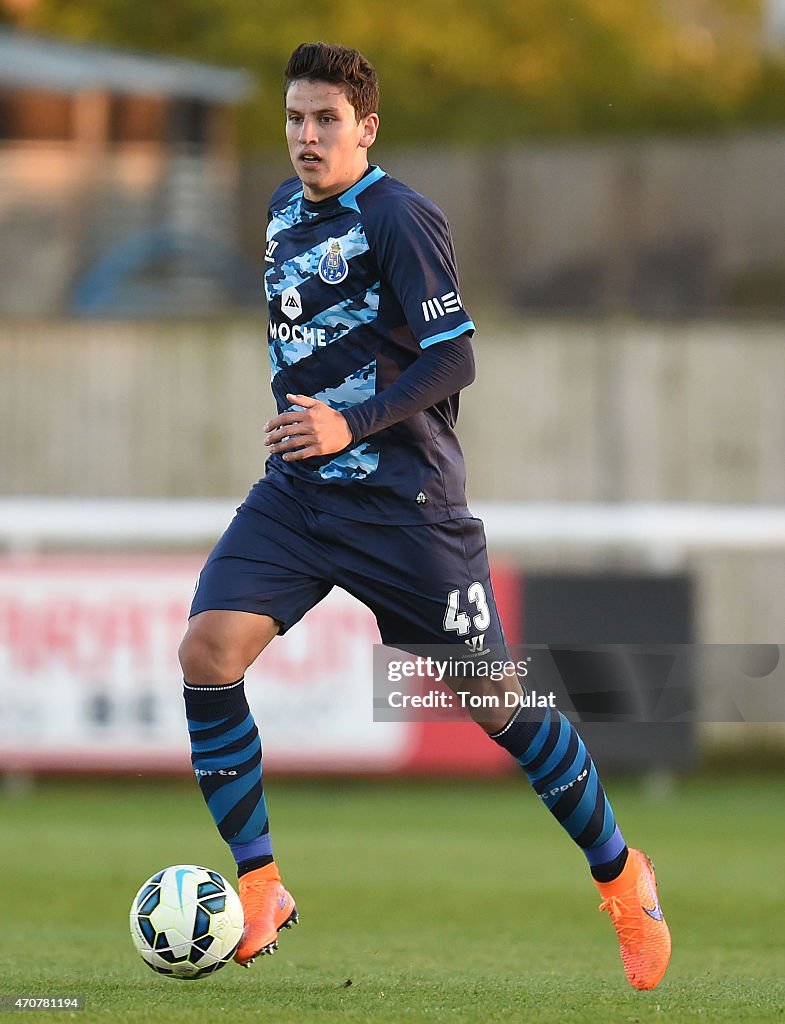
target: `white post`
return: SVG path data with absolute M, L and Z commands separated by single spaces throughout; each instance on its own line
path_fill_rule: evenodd
M 772 50 L 785 48 L 785 0 L 766 0 L 763 13 L 763 44 L 766 49 Z

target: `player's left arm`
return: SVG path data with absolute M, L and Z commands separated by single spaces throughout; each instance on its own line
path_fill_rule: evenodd
M 429 346 L 393 383 L 371 398 L 343 412 L 355 443 L 362 439 L 435 405 L 471 384 L 475 376 L 475 365 L 471 339 L 467 333 L 456 338 Z
M 420 412 L 459 392 L 474 380 L 474 360 L 471 343 L 474 326 L 460 299 L 454 248 L 446 217 L 435 205 L 412 191 L 393 202 L 380 204 L 364 225 L 383 275 L 399 303 L 407 325 L 420 349 L 420 354 L 393 383 L 362 403 L 340 412 L 309 396 L 287 394 L 287 400 L 301 409 L 279 414 L 266 424 L 265 445 L 289 461 L 330 454 Z
M 471 340 L 467 334 L 458 338 L 429 346 L 392 384 L 371 398 L 342 412 L 310 396 L 288 394 L 287 401 L 301 408 L 275 416 L 265 426 L 265 443 L 272 452 L 282 453 L 286 462 L 334 453 L 368 436 L 414 415 L 456 393 L 473 382 L 475 369 Z

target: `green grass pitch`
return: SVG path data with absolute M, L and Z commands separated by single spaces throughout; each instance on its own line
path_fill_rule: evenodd
M 282 936 L 280 950 L 245 971 L 232 964 L 211 978 L 189 983 L 156 976 L 138 959 L 128 936 L 127 915 L 132 896 L 146 876 L 173 862 L 203 862 L 233 877 L 231 863 L 194 785 L 187 781 L 44 782 L 26 796 L 0 795 L 2 886 L 0 918 L 0 994 L 85 996 L 85 1012 L 36 1013 L 36 1019 L 89 1021 L 210 1022 L 460 1022 L 525 1021 L 642 1024 L 649 1022 L 785 1022 L 785 791 L 781 779 L 741 778 L 684 781 L 666 801 L 646 798 L 638 785 L 611 781 L 609 792 L 628 839 L 648 850 L 658 866 L 661 898 L 675 939 L 671 969 L 658 990 L 636 994 L 625 982 L 614 933 L 590 883 L 583 858 L 520 778 L 498 783 L 267 783 L 276 853 L 301 910 L 302 924 Z M 19 1020 L 18 1011 L 0 1017 Z

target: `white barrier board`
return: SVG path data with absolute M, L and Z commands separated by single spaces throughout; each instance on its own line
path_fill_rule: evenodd
M 202 559 L 191 556 L 57 556 L 0 558 L 0 769 L 189 770 L 189 749 L 183 711 L 177 648 L 185 627 L 190 600 Z M 407 724 L 372 722 L 372 647 L 379 637 L 372 614 L 344 592 L 335 590 L 283 638 L 276 639 L 247 675 L 247 694 L 262 734 L 266 764 L 287 771 L 389 771 L 405 762 L 409 743 Z

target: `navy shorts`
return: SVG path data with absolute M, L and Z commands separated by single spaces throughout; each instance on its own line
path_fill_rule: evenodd
M 281 634 L 293 626 L 335 586 L 348 592 L 374 612 L 383 643 L 401 648 L 426 644 L 466 644 L 471 648 L 504 646 L 504 639 L 490 580 L 483 523 L 477 518 L 461 518 L 434 524 L 403 526 L 354 521 L 310 507 L 264 481 L 253 489 L 253 506 L 244 503 L 210 555 L 200 575 L 191 608 L 191 616 L 206 610 L 237 610 L 267 615 L 279 622 Z

